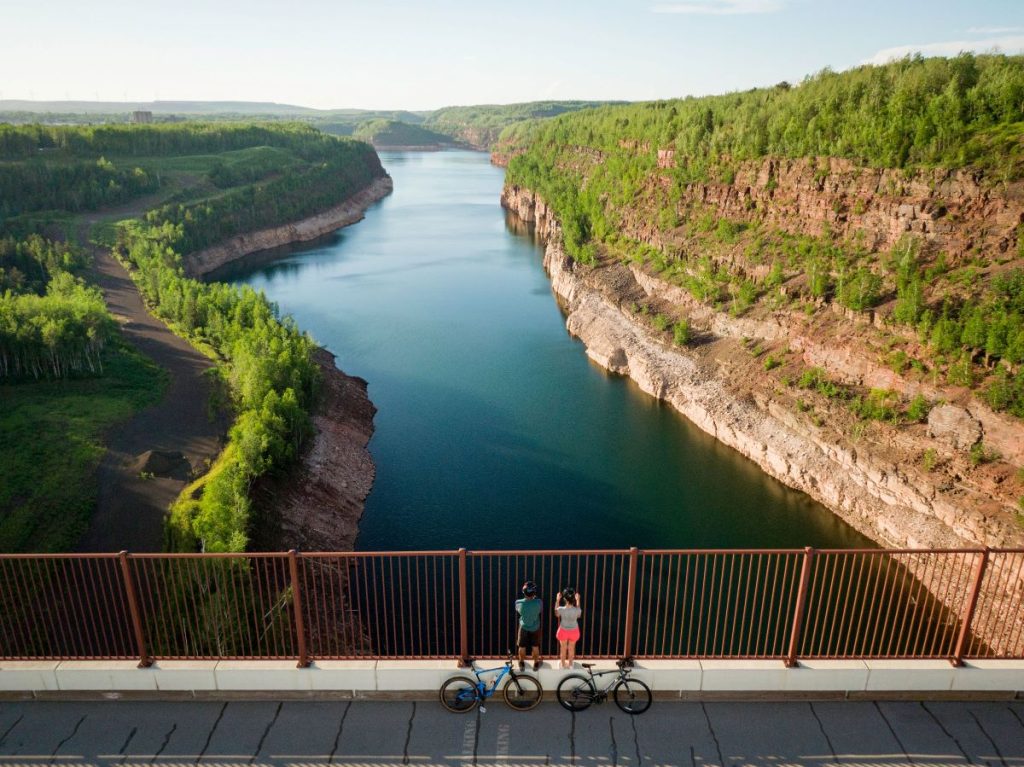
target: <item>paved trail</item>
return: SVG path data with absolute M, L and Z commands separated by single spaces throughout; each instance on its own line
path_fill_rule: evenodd
M 163 520 L 168 507 L 186 484 L 186 479 L 160 478 L 143 479 L 132 464 L 137 456 L 148 450 L 179 451 L 196 467 L 218 453 L 225 423 L 209 419 L 208 408 L 211 386 L 205 374 L 212 366 L 211 362 L 147 312 L 141 297 L 126 270 L 103 248 L 94 248 L 94 262 L 87 279 L 101 288 L 110 310 L 118 321 L 126 340 L 169 373 L 169 383 L 163 399 L 112 429 L 107 438 L 107 451 L 97 470 L 98 502 L 88 530 L 79 543 L 80 551 L 161 551 L 163 547 Z M 118 212 L 122 216 L 132 215 L 134 211 L 126 207 Z
M 648 713 L 633 719 L 607 704 L 573 716 L 548 702 L 531 712 L 519 713 L 493 702 L 485 714 L 451 715 L 434 702 L 313 701 L 217 702 L 108 702 L 0 702 L 0 765 L 200 765 L 361 765 L 368 767 L 399 765 L 633 765 L 697 767 L 854 765 L 858 767 L 974 765 L 981 767 L 1018 767 L 1024 764 L 1024 702 L 917 702 L 656 703 Z

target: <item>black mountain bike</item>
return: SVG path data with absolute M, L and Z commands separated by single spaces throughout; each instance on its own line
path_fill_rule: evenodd
M 611 692 L 617 706 L 624 712 L 631 715 L 643 714 L 650 706 L 652 701 L 652 691 L 643 681 L 629 677 L 634 664 L 627 660 L 619 660 L 616 664 L 619 669 L 594 673 L 592 669 L 594 664 L 581 664 L 587 671 L 590 677 L 576 673 L 565 676 L 559 683 L 557 689 L 557 697 L 560 704 L 569 711 L 582 711 L 595 703 L 603 703 Z M 598 688 L 597 677 L 616 674 L 603 688 Z
M 439 692 L 440 701 L 445 708 L 454 713 L 465 713 L 480 705 L 482 712 L 486 710 L 482 704 L 495 693 L 502 679 L 508 674 L 509 679 L 502 689 L 502 695 L 507 705 L 517 710 L 529 710 L 538 705 L 542 699 L 543 691 L 539 682 L 535 677 L 517 672 L 513 669 L 513 658 L 510 654 L 503 667 L 478 670 L 471 661 L 470 668 L 476 679 L 464 674 L 451 677 L 444 682 Z M 489 683 L 484 681 L 481 675 L 498 671 L 502 672 Z

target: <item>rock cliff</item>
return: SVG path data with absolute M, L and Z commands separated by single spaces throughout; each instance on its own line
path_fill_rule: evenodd
M 921 468 L 921 455 L 940 432 L 951 442 L 971 440 L 974 428 L 984 431 L 986 444 L 997 439 L 1009 451 L 1022 449 L 1019 426 L 990 411 L 951 405 L 955 412 L 937 412 L 932 424 L 897 430 L 880 423 L 859 423 L 844 406 L 825 401 L 808 408 L 799 394 L 767 374 L 757 343 L 788 343 L 787 353 L 861 368 L 862 377 L 883 375 L 857 356 L 854 339 L 833 338 L 826 342 L 782 317 L 755 319 L 736 317 L 696 303 L 688 294 L 641 267 L 605 257 L 595 266 L 582 265 L 565 255 L 559 223 L 542 199 L 526 189 L 506 185 L 501 203 L 523 220 L 532 223 L 545 246 L 544 263 L 567 314 L 567 329 L 585 343 L 590 358 L 610 371 L 631 377 L 644 391 L 667 402 L 707 432 L 759 464 L 767 473 L 819 500 L 861 532 L 884 545 L 902 547 L 944 547 L 982 544 L 996 546 L 1022 545 L 1024 538 L 1006 492 L 996 489 L 1008 476 L 971 470 L 965 455 L 943 455 L 941 470 Z M 677 347 L 636 309 L 641 304 L 690 315 L 698 336 L 694 343 Z M 944 232 L 950 250 L 967 246 L 968 233 Z M 919 219 L 912 209 L 900 227 Z M 991 227 L 985 236 L 1000 237 L 998 227 Z M 716 203 L 728 207 L 729 195 Z M 1001 216 L 997 202 L 992 215 Z M 870 183 L 885 183 L 881 176 Z
M 367 396 L 367 384 L 365 380 L 347 375 L 336 367 L 334 355 L 320 348 L 315 357 L 323 377 L 318 405 L 313 415 L 314 436 L 309 441 L 299 461 L 281 476 L 260 478 L 253 492 L 258 535 L 254 537 L 253 546 L 256 550 L 276 550 L 294 548 L 310 551 L 353 551 L 365 499 L 372 488 L 376 469 L 366 447 L 374 431 L 373 420 L 376 409 Z
M 238 235 L 212 247 L 189 254 L 183 259 L 187 276 L 198 277 L 208 274 L 233 261 L 253 253 L 293 243 L 311 240 L 361 220 L 369 206 L 387 195 L 393 190 L 393 183 L 389 175 L 376 180 L 363 190 L 340 204 L 313 216 L 292 223 Z

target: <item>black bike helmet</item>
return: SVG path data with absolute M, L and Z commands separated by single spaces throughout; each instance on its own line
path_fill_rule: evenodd
M 527 580 L 522 586 L 522 592 L 524 596 L 536 596 L 538 592 L 538 588 L 536 584 L 532 581 Z
M 561 595 L 566 601 L 570 602 L 574 600 L 576 595 L 576 590 L 572 587 L 566 587 L 562 590 Z

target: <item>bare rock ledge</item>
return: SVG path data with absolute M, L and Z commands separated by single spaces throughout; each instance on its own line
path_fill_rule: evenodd
M 922 484 L 914 473 L 865 449 L 857 449 L 821 430 L 810 427 L 787 407 L 737 388 L 724 371 L 688 349 L 671 346 L 640 322 L 625 308 L 632 291 L 644 291 L 633 275 L 617 275 L 620 283 L 576 262 L 564 252 L 560 225 L 542 199 L 526 189 L 506 185 L 501 203 L 524 221 L 534 223 L 538 237 L 545 243 L 544 265 L 567 314 L 567 329 L 585 343 L 589 358 L 606 369 L 632 378 L 642 390 L 668 403 L 702 429 L 758 464 L 766 473 L 818 500 L 863 534 L 889 547 L 961 547 L 977 545 L 1019 545 L 1020 531 L 979 514 L 934 487 Z M 970 423 L 932 425 L 956 434 L 950 438 L 970 443 L 975 437 Z
M 309 241 L 362 220 L 368 207 L 392 192 L 393 182 L 390 176 L 384 176 L 335 207 L 296 222 L 238 235 L 211 247 L 187 255 L 184 260 L 186 274 L 191 277 L 201 277 L 233 261 L 253 253 L 293 243 Z

